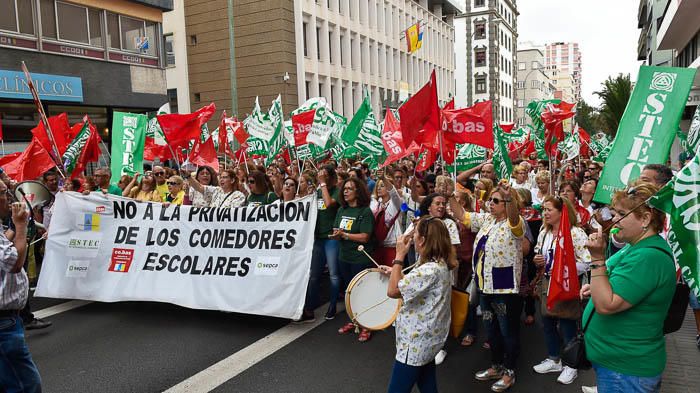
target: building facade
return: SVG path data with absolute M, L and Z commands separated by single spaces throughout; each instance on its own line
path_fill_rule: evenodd
M 581 98 L 582 62 L 582 56 L 578 43 L 574 43 L 556 42 L 545 45 L 545 65 L 549 76 L 556 87 L 555 98 L 561 99 L 573 103 L 578 102 Z
M 638 27 L 640 30 L 640 35 L 638 41 L 637 60 L 644 61 L 645 65 L 656 66 L 671 66 L 673 62 L 671 50 L 657 50 L 657 39 L 658 29 L 660 25 L 658 22 L 661 18 L 670 0 L 640 0 L 638 10 Z
M 185 27 L 184 0 L 174 0 L 172 11 L 163 14 L 163 24 L 166 74 L 167 90 L 171 113 L 191 113 L 189 86 L 188 64 L 187 51 L 187 36 Z
M 517 53 L 517 79 L 515 91 L 516 107 L 516 123 L 520 126 L 528 124 L 532 124 L 530 117 L 525 114 L 525 110 L 528 104 L 532 101 L 538 101 L 554 98 L 555 87 L 545 71 L 544 60 L 544 54 L 541 48 L 535 47 L 527 47 L 521 43 L 520 48 Z
M 517 18 L 519 14 L 515 0 L 466 0 L 466 13 L 455 18 L 455 51 L 457 58 L 455 103 L 457 107 L 470 106 L 477 102 L 491 100 L 493 104 L 494 121 L 506 123 L 514 122 L 516 118 L 514 90 L 516 82 L 517 44 Z
M 672 1 L 665 7 L 659 21 L 658 32 L 656 37 L 657 51 L 661 50 L 672 51 L 675 55 L 673 59 L 673 66 L 677 67 L 700 68 L 700 17 L 700 2 L 685 0 Z M 679 127 L 685 132 L 689 130 L 693 115 L 700 104 L 700 72 L 697 71 Z M 676 141 L 672 149 L 671 156 L 672 161 L 676 162 L 680 149 Z
M 49 116 L 67 112 L 71 124 L 80 121 L 85 114 L 89 115 L 104 140 L 109 143 L 113 111 L 147 112 L 155 110 L 167 101 L 162 35 L 162 13 L 172 9 L 172 0 L 112 0 L 108 1 L 86 0 L 10 0 L 0 2 L 0 113 L 7 153 L 24 149 L 31 137 L 29 130 L 37 125 L 39 118 L 21 68 L 21 61 L 25 62 L 35 81 L 46 112 Z
M 431 71 L 436 70 L 439 99 L 445 104 L 454 93 L 454 30 L 451 19 L 459 10 L 453 0 L 325 0 L 277 0 L 243 1 L 213 0 L 205 2 L 185 0 L 184 6 L 190 102 L 193 109 L 214 101 L 219 109 L 243 118 L 250 111 L 257 96 L 264 110 L 278 94 L 282 95 L 283 109 L 286 114 L 310 97 L 323 96 L 336 112 L 350 118 L 361 104 L 363 88 L 370 92 L 374 111 L 380 116 L 387 106 L 396 108 L 402 100 L 429 81 Z M 411 25 L 420 22 L 423 35 L 422 48 L 408 54 L 404 31 Z

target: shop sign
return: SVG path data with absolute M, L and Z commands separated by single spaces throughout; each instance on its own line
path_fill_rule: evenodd
M 34 49 L 34 50 L 38 49 L 36 40 L 33 40 L 21 38 L 3 34 L 0 33 L 0 46 L 3 46 L 19 48 Z
M 85 48 L 80 46 L 63 44 L 58 44 L 46 42 L 43 42 L 42 46 L 43 50 L 47 52 L 51 52 L 63 54 L 74 56 L 92 58 L 97 59 L 104 60 L 104 51 Z
M 31 75 L 41 99 L 49 101 L 58 101 L 79 102 L 83 102 L 82 80 L 78 77 L 32 73 Z M 16 71 L 0 70 L 0 98 L 20 99 L 33 100 L 32 95 L 28 87 L 24 74 Z
M 109 60 L 119 62 L 134 64 L 144 65 L 158 67 L 158 59 L 141 56 L 137 54 L 130 54 L 114 52 L 109 52 Z

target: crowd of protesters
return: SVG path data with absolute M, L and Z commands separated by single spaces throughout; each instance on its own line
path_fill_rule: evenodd
M 490 160 L 454 176 L 435 165 L 431 171 L 416 172 L 416 162 L 410 158 L 374 171 L 361 161 L 288 162 L 281 158 L 265 167 L 250 161 L 216 170 L 205 166 L 190 171 L 157 165 L 113 183 L 109 168 L 97 168 L 92 175 L 66 181 L 61 190 L 85 193 L 100 192 L 131 198 L 143 202 L 223 208 L 272 204 L 316 194 L 318 211 L 305 309 L 298 323 L 315 321 L 314 310 L 320 306 L 322 280 L 329 274 L 329 306 L 322 318 L 334 319 L 348 283 L 358 272 L 375 265 L 357 246 L 361 246 L 392 275 L 394 297 L 421 296 L 420 289 L 409 289 L 402 274 L 392 272 L 392 265 L 421 265 L 421 251 L 429 252 L 432 263 L 452 259 L 447 263 L 421 267 L 432 274 L 448 274 L 450 284 L 471 293 L 467 319 L 458 341 L 465 348 L 481 341 L 491 354 L 490 363 L 473 373 L 476 380 L 493 381 L 491 389 L 500 393 L 516 383 L 521 326 L 541 326 L 548 358 L 530 366 L 539 374 L 556 374 L 558 383 L 571 384 L 579 371 L 563 364 L 560 350 L 586 325 L 586 349 L 595 369 L 599 392 L 611 392 L 622 386 L 635 386 L 638 392 L 658 392 L 666 359 L 662 325 L 674 291 L 677 276 L 673 258 L 665 238 L 667 225 L 664 214 L 641 203 L 653 194 L 673 176 L 669 167 L 649 164 L 635 182 L 615 194 L 609 207 L 592 202 L 602 167 L 600 163 L 582 159 L 564 163 L 525 159 L 515 160 L 511 179 L 499 179 Z M 582 298 L 549 310 L 545 307 L 563 211 L 567 210 Z M 441 330 L 443 344 L 417 345 L 426 353 L 401 360 L 399 344 L 412 338 L 397 334 L 397 361 L 390 391 L 411 391 L 398 377 L 418 367 L 430 366 L 429 373 L 447 357 L 443 346 L 448 332 Z M 32 317 L 27 304 L 9 304 L 4 291 L 0 309 L 21 310 L 26 327 L 48 323 Z M 0 199 L 0 213 L 9 218 L 8 198 L 16 184 L 4 175 Z M 7 275 L 18 274 L 16 259 L 1 260 L 2 291 L 8 290 Z M 53 195 L 60 191 L 58 174 L 51 170 L 41 180 Z M 52 205 L 37 210 L 34 219 L 49 228 Z M 411 377 L 426 391 L 431 391 L 435 378 Z M 13 230 L 0 239 L 0 252 L 12 247 Z M 700 306 L 696 299 L 690 299 L 699 325 L 697 343 L 700 348 Z M 449 238 L 449 247 L 430 239 L 429 232 L 442 235 Z M 418 218 L 436 218 L 445 225 L 433 228 L 434 224 L 418 223 Z M 339 335 L 355 332 L 355 325 L 350 321 L 338 330 Z M 373 332 L 361 328 L 358 339 L 363 342 L 370 340 Z M 34 257 L 40 266 L 41 243 L 36 243 Z M 478 340 L 480 330 L 485 330 L 485 339 Z M 608 231 L 613 227 L 619 231 L 612 236 Z

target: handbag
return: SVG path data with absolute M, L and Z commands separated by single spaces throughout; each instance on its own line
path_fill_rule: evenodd
M 690 288 L 685 282 L 678 282 L 676 285 L 676 289 L 664 322 L 663 329 L 663 333 L 664 335 L 678 331 L 683 324 L 688 306 L 689 302 Z
M 539 296 L 542 315 L 547 317 L 577 320 L 581 318 L 582 312 L 581 304 L 579 299 L 575 299 L 557 302 L 552 309 L 547 309 L 547 302 L 549 283 L 550 279 L 547 277 L 543 277 L 539 284 L 538 292 Z
M 454 286 L 452 286 L 451 295 L 451 314 L 450 335 L 456 338 L 460 335 L 466 321 L 470 297 L 469 293 Z
M 588 318 L 583 328 L 572 341 L 566 344 L 561 353 L 561 359 L 564 365 L 577 370 L 587 370 L 591 368 L 592 364 L 588 359 L 586 353 L 584 337 L 589 324 L 596 309 L 594 308 Z

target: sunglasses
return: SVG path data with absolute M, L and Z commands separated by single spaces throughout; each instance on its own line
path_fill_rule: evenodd
M 163 172 L 154 172 L 153 175 L 159 177 L 163 176 L 166 174 Z
M 588 170 L 596 170 L 597 172 L 598 168 L 596 167 L 589 167 Z
M 175 182 L 166 182 L 167 185 L 171 185 L 172 186 L 177 185 L 181 185 L 181 183 Z
M 491 198 L 490 197 L 489 202 L 494 204 L 496 205 L 500 204 L 503 200 L 498 198 Z
M 255 184 L 255 180 L 251 179 L 249 179 L 248 182 L 250 184 Z

